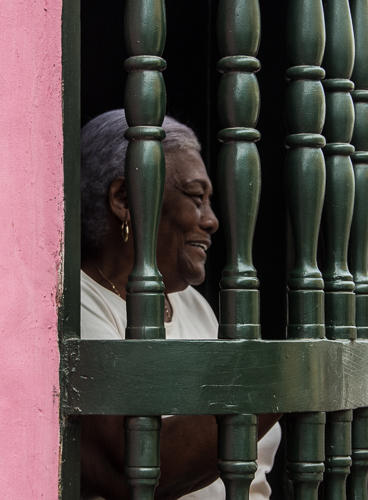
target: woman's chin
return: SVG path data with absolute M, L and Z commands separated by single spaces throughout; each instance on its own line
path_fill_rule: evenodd
M 164 281 L 166 289 L 166 293 L 172 293 L 181 291 L 185 290 L 189 286 L 197 286 L 203 283 L 205 279 L 205 269 L 204 265 L 197 265 L 199 266 L 182 269 L 180 273 L 175 277 L 178 279 L 174 279 L 174 272 L 165 279 L 164 275 Z
M 186 279 L 188 285 L 196 286 L 200 285 L 204 282 L 205 278 L 205 269 L 204 265 L 201 265 L 196 268 L 191 270 L 193 271 L 192 272 L 187 274 Z

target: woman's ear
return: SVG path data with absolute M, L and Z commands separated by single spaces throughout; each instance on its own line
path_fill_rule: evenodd
M 130 221 L 130 215 L 128 205 L 127 193 L 126 186 L 125 178 L 119 177 L 113 180 L 109 188 L 109 205 L 112 212 L 118 217 L 120 221 Z

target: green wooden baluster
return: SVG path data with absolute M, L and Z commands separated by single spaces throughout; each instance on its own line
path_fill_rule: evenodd
M 326 165 L 326 193 L 323 218 L 323 230 L 326 254 L 323 275 L 325 286 L 325 306 L 326 336 L 331 339 L 356 339 L 354 282 L 348 268 L 347 256 L 354 201 L 354 175 L 350 155 L 354 152 L 354 148 L 350 143 L 354 125 L 354 108 L 350 93 L 355 87 L 350 80 L 354 63 L 354 39 L 349 4 L 347 0 L 325 0 L 324 4 L 326 25 L 326 50 L 323 64 L 326 71 L 326 78 L 323 83 L 326 94 L 326 118 L 324 132 L 327 144 L 324 150 Z M 351 459 L 351 432 L 352 410 L 327 414 L 326 448 L 325 500 L 346 500 L 346 480 L 350 471 Z
M 368 67 L 367 63 L 368 53 L 368 0 L 350 0 L 354 29 L 356 53 L 354 70 L 352 78 L 355 84 L 355 89 L 352 93 L 355 109 L 355 124 L 352 142 L 355 147 L 355 152 L 352 156 L 355 176 L 355 203 L 350 246 L 350 261 L 355 283 L 356 303 L 356 319 L 358 339 L 368 339 L 368 197 L 368 137 L 367 133 L 368 121 Z M 368 500 L 368 408 L 361 408 L 354 411 L 352 455 L 353 461 L 351 474 L 349 480 L 349 500 Z
M 351 5 L 355 37 L 356 53 L 355 65 L 352 78 L 355 84 L 355 89 L 352 93 L 355 107 L 355 124 L 352 142 L 355 147 L 355 152 L 352 156 L 355 175 L 355 204 L 351 236 L 350 254 L 351 268 L 354 277 L 356 297 L 356 318 L 358 338 L 368 338 L 368 196 L 368 136 L 367 132 L 368 122 L 368 6 L 368 0 L 352 0 Z
M 287 426 L 287 443 L 288 471 L 289 477 L 293 484 L 294 496 L 294 500 L 317 500 L 318 496 L 318 488 L 323 476 L 324 466 L 323 462 L 325 453 L 324 446 L 325 414 L 320 412 L 313 413 L 295 414 L 288 417 Z
M 326 468 L 324 485 L 325 487 L 325 500 L 346 500 L 346 480 L 350 472 L 352 447 L 351 438 L 352 419 L 353 413 L 351 409 L 344 411 L 327 413 L 326 438 Z
M 347 263 L 347 254 L 354 202 L 354 174 L 350 156 L 354 152 L 354 148 L 350 143 L 352 137 L 354 124 L 354 107 L 350 93 L 354 86 L 350 79 L 354 63 L 354 38 L 349 5 L 347 0 L 327 0 L 325 4 L 326 32 L 326 48 L 324 63 L 327 78 L 323 82 L 326 94 L 326 118 L 324 132 L 327 144 L 324 150 L 326 165 L 326 192 L 323 221 L 323 230 L 326 252 L 326 263 L 323 274 L 325 286 L 326 336 L 332 339 L 343 338 L 356 338 L 354 282 Z
M 323 155 L 321 149 L 325 144 L 325 139 L 321 134 L 325 117 L 325 101 L 323 88 L 320 81 L 326 73 L 320 66 L 324 52 L 325 36 L 324 19 L 321 0 L 306 1 L 302 0 L 290 0 L 288 22 L 288 49 L 291 66 L 287 71 L 289 81 L 287 91 L 287 121 L 289 134 L 286 139 L 288 148 L 286 160 L 286 176 L 288 201 L 295 248 L 295 264 L 289 276 L 289 317 L 288 336 L 294 338 L 322 338 L 324 334 L 323 280 L 317 265 L 316 255 L 318 235 L 325 189 L 325 168 Z
M 351 473 L 348 484 L 349 500 L 368 500 L 368 408 L 354 410 L 353 430 L 352 435 L 352 457 L 353 459 Z
M 350 250 L 351 262 L 351 268 L 355 282 L 356 304 L 356 316 L 357 334 L 358 338 L 364 339 L 368 339 L 368 231 L 368 208 L 367 204 L 368 182 L 368 151 L 356 150 L 352 157 L 353 159 L 355 178 L 355 203 Z M 368 92 L 367 90 L 366 102 L 360 101 L 355 101 L 355 108 L 357 112 L 357 120 L 361 111 L 365 110 L 367 119 L 364 120 L 365 124 L 365 134 L 368 126 Z M 354 97 L 355 100 L 361 97 Z
M 221 281 L 221 315 L 220 338 L 241 338 L 253 339 L 260 337 L 258 280 L 252 259 L 252 246 L 260 193 L 260 163 L 257 148 L 254 142 L 260 138 L 259 132 L 254 128 L 258 120 L 260 99 L 257 80 L 254 74 L 260 67 L 259 61 L 253 56 L 257 55 L 260 33 L 258 1 L 222 0 L 219 5 L 218 22 L 218 36 L 220 51 L 223 56 L 218 63 L 218 69 L 222 73 L 218 93 L 218 108 L 220 121 L 222 128 L 217 136 L 222 143 L 219 158 L 219 183 L 224 201 L 222 205 L 223 221 L 227 247 L 227 258 Z
M 222 213 L 227 245 L 227 258 L 220 285 L 220 318 L 219 337 L 226 339 L 255 339 L 260 337 L 258 280 L 252 259 L 252 245 L 260 192 L 260 164 L 257 148 L 254 143 L 261 137 L 255 127 L 258 119 L 260 102 L 258 83 L 254 73 L 261 67 L 257 57 L 260 38 L 260 16 L 258 0 L 219 0 L 217 27 L 219 49 L 221 57 L 218 63 L 218 69 L 222 73 L 218 93 L 218 109 L 221 127 L 218 137 L 222 144 L 219 156 L 219 182 L 222 192 Z M 221 417 L 219 421 L 219 467 L 221 476 L 225 484 L 227 500 L 243 500 L 249 496 L 249 486 L 256 470 L 256 448 L 257 434 L 256 415 L 233 415 Z
M 144 417 L 128 417 L 125 424 L 126 434 L 127 461 L 126 472 L 131 489 L 131 498 L 138 500 L 153 500 L 154 496 L 154 492 L 159 476 L 159 456 L 160 418 Z
M 286 71 L 289 81 L 287 89 L 287 127 L 288 125 L 286 168 L 287 196 L 295 250 L 295 262 L 288 279 L 289 292 L 288 297 L 288 337 L 293 338 L 324 338 L 324 311 L 323 280 L 317 265 L 317 243 L 325 189 L 325 170 L 324 159 L 321 149 L 325 144 L 325 140 L 321 133 L 325 118 L 325 99 L 321 79 L 326 75 L 321 66 L 325 44 L 325 30 L 323 9 L 321 0 L 290 0 L 288 8 L 287 41 L 290 68 Z M 325 416 L 322 412 L 290 416 L 289 420 L 287 440 L 288 444 L 288 472 L 294 488 L 295 500 L 316 500 L 318 496 L 318 486 L 323 476 L 324 466 L 324 428 Z
M 255 460 L 257 453 L 257 417 L 254 415 L 247 415 L 242 414 L 238 415 L 224 416 L 218 418 L 219 428 L 219 460 L 218 464 L 226 490 L 226 500 L 243 500 L 248 499 L 250 484 L 254 477 L 257 466 Z
M 166 32 L 164 0 L 126 0 L 124 31 L 127 52 L 130 57 L 125 62 L 125 67 L 128 72 L 125 94 L 125 109 L 129 128 L 126 135 L 130 142 L 127 150 L 126 167 L 129 205 L 132 223 L 135 251 L 135 263 L 127 285 L 127 320 L 126 339 L 153 339 L 164 338 L 164 285 L 156 264 L 156 243 L 165 174 L 163 149 L 161 143 L 165 133 L 161 127 L 165 113 L 166 105 L 165 87 L 161 71 L 165 69 L 165 62 L 161 57 L 164 48 Z M 126 473 L 131 490 L 131 499 L 136 500 L 150 500 L 154 498 L 154 491 L 160 474 L 159 463 L 159 447 L 160 417 L 127 417 L 125 425 L 126 439 Z

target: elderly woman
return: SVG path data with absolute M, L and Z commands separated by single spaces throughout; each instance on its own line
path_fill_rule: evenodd
M 130 216 L 124 176 L 124 162 L 127 145 L 124 135 L 127 125 L 123 110 L 114 110 L 99 116 L 88 123 L 82 130 L 82 261 L 81 284 L 81 317 L 82 337 L 87 339 L 124 339 L 126 320 L 125 300 L 128 277 L 134 263 L 134 249 L 130 228 Z M 217 338 L 217 321 L 207 302 L 191 285 L 199 285 L 205 278 L 206 253 L 211 243 L 211 235 L 218 229 L 218 221 L 211 208 L 212 187 L 200 154 L 200 146 L 192 130 L 167 116 L 163 124 L 166 134 L 163 144 L 166 164 L 166 179 L 158 238 L 157 260 L 165 285 L 165 326 L 167 339 Z M 161 434 L 161 477 L 156 498 L 174 499 L 178 498 L 212 500 L 224 499 L 224 491 L 216 468 L 217 434 L 215 418 L 211 416 L 179 416 L 164 419 Z M 123 417 L 84 417 L 82 424 L 82 487 L 87 498 L 97 494 L 109 500 L 130 498 L 123 474 Z M 270 491 L 264 472 L 270 470 L 279 440 L 279 427 L 275 426 L 259 443 L 259 469 L 251 490 L 251 500 L 269 499 Z M 274 423 L 274 416 L 261 416 L 259 424 L 260 438 Z

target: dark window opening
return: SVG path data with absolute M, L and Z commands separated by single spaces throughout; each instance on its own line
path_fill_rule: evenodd
M 262 178 L 261 200 L 254 243 L 254 260 L 260 281 L 261 297 L 261 321 L 263 338 L 283 338 L 286 321 L 285 290 L 285 213 L 282 175 L 284 155 L 283 98 L 285 61 L 284 38 L 285 13 L 283 5 L 261 1 L 262 33 L 259 55 L 262 67 L 257 75 L 261 93 L 261 111 L 258 125 L 262 138 L 258 145 L 261 158 Z M 219 128 L 216 115 L 216 91 L 218 79 L 216 64 L 218 57 L 216 42 L 216 19 L 217 1 L 211 0 L 202 1 L 192 0 L 181 1 L 167 0 L 167 40 L 164 57 L 168 65 L 164 73 L 167 92 L 167 113 L 193 128 L 202 144 L 202 153 L 210 176 L 215 188 L 214 206 L 216 213 L 220 213 L 219 199 L 221 195 L 216 182 L 216 155 L 218 147 L 216 135 Z M 108 9 L 103 7 L 98 0 L 81 0 L 81 19 L 82 49 L 81 106 L 82 125 L 95 116 L 111 109 L 123 107 L 125 74 L 123 64 L 125 58 L 122 25 L 124 10 L 124 0 L 110 0 Z M 206 281 L 200 288 L 218 314 L 218 284 L 225 259 L 225 242 L 221 227 L 214 237 L 214 244 L 209 255 Z

